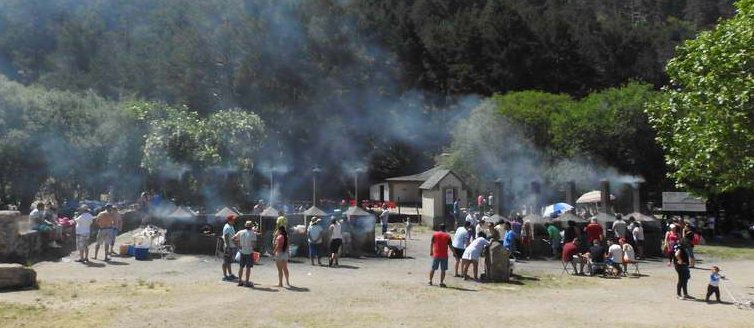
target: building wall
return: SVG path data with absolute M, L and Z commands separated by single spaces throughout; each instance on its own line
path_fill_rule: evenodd
M 460 199 L 460 204 L 462 205 L 467 204 L 468 198 L 468 193 L 466 189 L 464 189 L 462 182 L 452 174 L 448 174 L 445 178 L 438 183 L 436 187 L 430 190 L 422 190 L 422 221 L 429 226 L 436 226 L 445 221 L 444 213 L 445 211 L 445 202 L 444 195 L 446 188 L 456 188 L 456 197 Z
M 391 197 L 389 189 L 389 184 L 386 182 L 382 183 L 375 184 L 371 186 L 370 187 L 369 199 L 374 201 L 387 200 L 391 200 Z M 384 197 L 381 197 L 380 192 L 381 186 L 384 187 Z
M 421 202 L 421 197 L 419 187 L 420 183 L 414 182 L 389 182 L 390 188 L 390 196 L 389 200 L 402 203 L 417 203 Z
M 435 221 L 437 217 L 441 217 L 442 212 L 437 212 L 437 208 L 436 204 L 441 203 L 441 199 L 439 194 L 439 190 L 422 190 L 422 223 L 428 226 L 432 227 L 435 225 Z

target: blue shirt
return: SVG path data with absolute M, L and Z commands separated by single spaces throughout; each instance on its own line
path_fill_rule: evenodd
M 710 280 L 709 285 L 716 287 L 720 284 L 719 283 L 721 276 L 717 273 L 712 273 L 710 276 Z
M 453 237 L 452 243 L 452 247 L 460 249 L 465 249 L 467 244 L 469 243 L 470 237 L 468 230 L 463 227 L 459 227 L 456 231 Z
M 504 236 L 503 245 L 508 251 L 511 251 L 513 243 L 515 239 L 515 234 L 512 230 L 508 230 Z

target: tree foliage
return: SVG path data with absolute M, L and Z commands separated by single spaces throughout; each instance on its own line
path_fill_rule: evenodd
M 742 188 L 754 189 L 754 89 L 754 0 L 741 0 L 736 3 L 738 10 L 734 18 L 721 22 L 714 30 L 700 33 L 695 39 L 687 41 L 677 49 L 677 55 L 666 65 L 671 81 L 664 93 L 664 97 L 653 103 L 647 108 L 652 124 L 658 132 L 658 141 L 666 151 L 666 161 L 671 170 L 670 175 L 678 186 L 694 190 L 701 194 L 714 194 Z
M 664 185 L 664 165 L 661 151 L 654 139 L 654 133 L 643 110 L 646 103 L 657 96 L 650 85 L 633 82 L 622 87 L 595 92 L 580 100 L 574 100 L 567 96 L 533 91 L 513 92 L 492 97 L 474 110 L 469 118 L 460 122 L 456 128 L 448 154 L 441 162 L 468 177 L 471 184 L 482 190 L 490 187 L 489 182 L 499 178 L 513 184 L 510 189 L 528 192 L 528 183 L 538 180 L 555 187 L 573 179 L 580 187 L 587 188 L 594 185 L 600 179 L 606 178 L 625 183 L 630 181 L 629 176 L 642 176 L 651 189 L 659 188 Z

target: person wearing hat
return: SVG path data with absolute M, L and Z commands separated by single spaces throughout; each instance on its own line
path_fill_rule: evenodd
M 238 286 L 253 287 L 253 283 L 250 280 L 251 269 L 253 266 L 253 256 L 254 246 L 257 240 L 257 233 L 253 226 L 253 221 L 246 221 L 244 225 L 245 229 L 240 231 L 233 235 L 232 240 L 239 249 L 240 254 L 239 267 Z M 246 275 L 245 284 L 242 280 L 244 276 L 243 270 L 246 267 Z
M 115 210 L 111 204 L 107 204 L 104 211 L 100 212 L 96 217 L 95 222 L 98 228 L 97 241 L 95 248 L 95 252 L 94 259 L 97 259 L 100 245 L 104 244 L 104 252 L 105 256 L 104 261 L 109 261 L 110 248 L 114 237 L 114 230 L 117 218 L 115 216 Z
M 76 262 L 89 262 L 89 253 L 88 244 L 92 225 L 94 221 L 94 216 L 90 212 L 89 208 L 85 203 L 79 207 L 78 211 L 79 215 L 74 220 L 76 223 L 75 229 L 77 250 L 78 249 L 80 257 Z
M 232 281 L 238 278 L 232 274 L 231 265 L 232 262 L 237 250 L 236 246 L 232 239 L 236 232 L 234 225 L 237 217 L 231 214 L 226 217 L 226 223 L 223 228 L 222 233 L 222 238 L 224 242 L 224 254 L 222 267 L 223 273 L 223 281 Z
M 314 265 L 314 257 L 316 256 L 318 264 L 322 266 L 321 259 L 321 255 L 319 251 L 322 243 L 323 237 L 323 228 L 319 225 L 320 219 L 317 217 L 313 217 L 307 229 L 307 239 L 309 247 L 309 257 L 312 265 Z

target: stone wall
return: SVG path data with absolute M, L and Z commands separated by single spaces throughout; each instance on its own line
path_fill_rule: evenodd
M 33 262 L 35 258 L 39 258 L 43 251 L 43 247 L 40 234 L 36 231 L 32 231 L 28 230 L 28 218 L 15 211 L 0 211 L 0 263 L 18 263 L 25 264 Z

